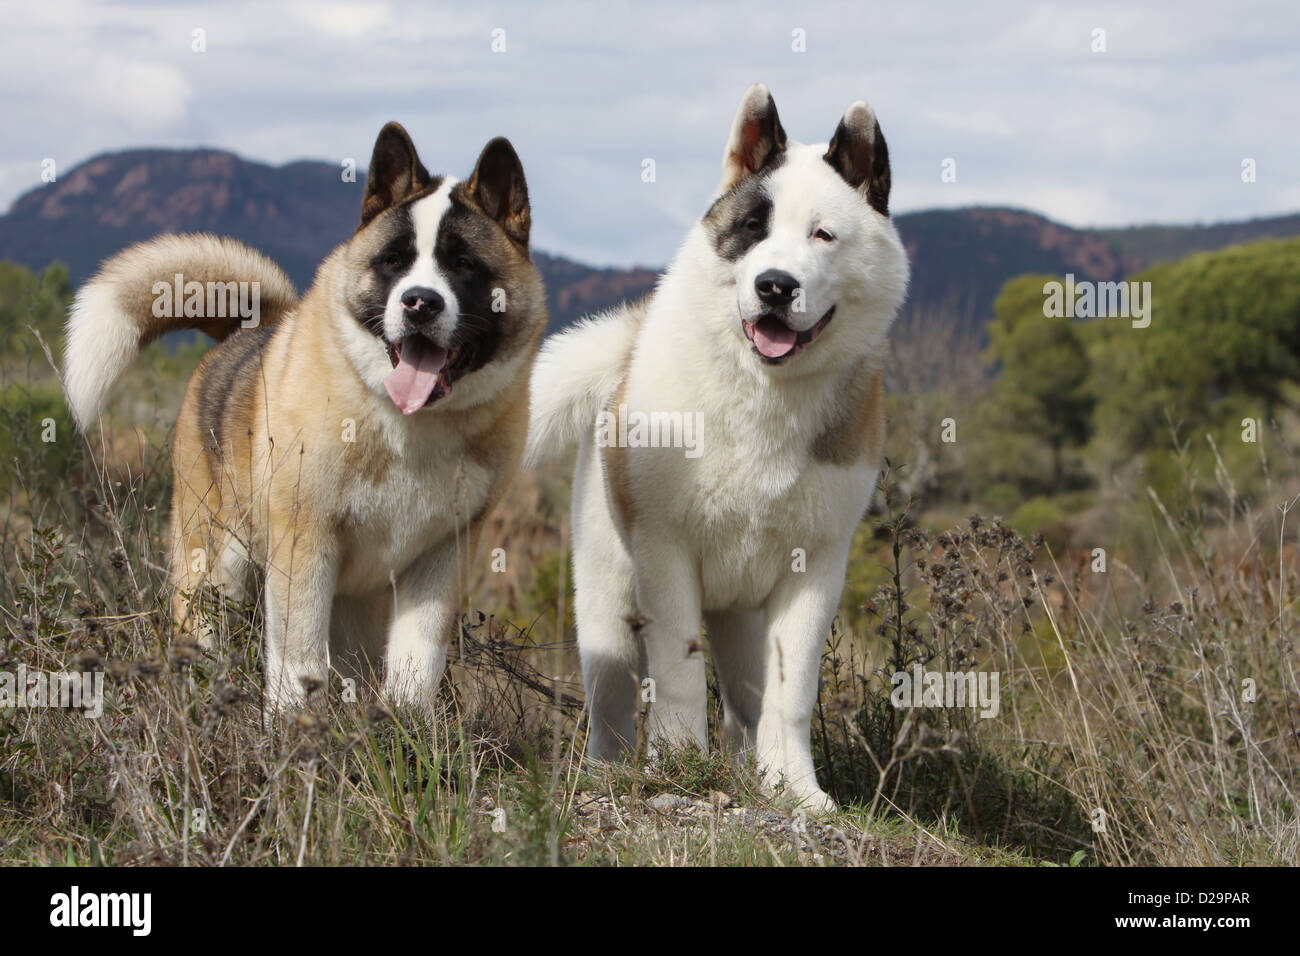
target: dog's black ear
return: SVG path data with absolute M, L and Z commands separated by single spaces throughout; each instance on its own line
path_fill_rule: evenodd
M 468 193 L 487 216 L 497 222 L 510 237 L 524 247 L 528 247 L 531 224 L 531 215 L 527 187 L 522 165 L 511 143 L 503 137 L 496 137 L 484 147 L 468 184 Z
M 367 185 L 362 208 L 361 224 L 365 225 L 377 215 L 428 184 L 431 177 L 420 161 L 409 135 L 398 122 L 388 122 L 380 132 L 375 144 L 369 168 Z
M 824 158 L 850 186 L 863 192 L 869 205 L 883 215 L 888 215 L 888 199 L 891 186 L 890 169 L 886 143 L 872 108 L 863 101 L 856 101 L 847 109 L 836 130 Z
M 735 115 L 722 161 L 722 177 L 717 193 L 724 192 L 741 179 L 771 164 L 785 150 L 787 137 L 779 118 L 774 100 L 764 83 L 755 83 L 746 92 Z

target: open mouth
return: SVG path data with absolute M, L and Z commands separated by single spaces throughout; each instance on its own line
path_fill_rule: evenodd
M 411 334 L 397 342 L 388 344 L 388 354 L 394 370 L 384 380 L 385 387 L 393 401 L 402 413 L 408 415 L 430 405 L 451 393 L 453 383 L 464 371 L 469 361 L 469 351 L 465 349 L 446 349 L 420 334 Z
M 832 306 L 815 325 L 806 330 L 800 331 L 791 328 L 776 315 L 766 314 L 753 321 L 742 320 L 742 326 L 745 334 L 755 352 L 768 364 L 781 364 L 793 357 L 820 335 L 833 317 L 836 306 Z

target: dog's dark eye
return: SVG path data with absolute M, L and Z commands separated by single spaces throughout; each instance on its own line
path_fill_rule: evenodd
M 455 261 L 455 268 L 464 272 L 472 271 L 475 267 L 475 263 L 472 258 L 464 254 L 460 254 Z
M 744 228 L 748 231 L 754 233 L 761 231 L 763 223 L 757 216 L 750 216 L 743 223 Z
M 403 265 L 403 257 L 398 251 L 391 251 L 380 255 L 377 263 L 379 267 L 386 271 L 396 271 Z
M 820 227 L 814 231 L 813 238 L 824 242 L 832 242 L 835 238 L 833 233 L 823 227 Z

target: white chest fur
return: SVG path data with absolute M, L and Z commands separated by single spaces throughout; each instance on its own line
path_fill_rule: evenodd
M 435 412 L 422 412 L 432 421 L 414 423 L 399 421 L 386 429 L 384 437 L 387 466 L 379 469 L 358 468 L 345 477 L 341 506 L 342 547 L 338 591 L 345 594 L 367 593 L 386 584 L 422 554 L 436 547 L 456 547 L 458 535 L 462 544 L 469 521 L 476 516 L 487 499 L 493 475 L 466 453 L 462 436 L 434 418 Z
M 704 609 L 760 608 L 782 576 L 797 572 L 815 553 L 852 534 L 869 501 L 875 476 L 874 464 L 863 459 L 851 465 L 826 464 L 812 457 L 812 441 L 826 422 L 826 380 L 783 384 L 781 392 L 736 387 L 736 376 L 721 376 L 716 369 L 693 369 L 678 356 L 660 355 L 653 344 L 643 349 L 631 371 L 626 396 L 629 408 L 663 405 L 664 395 L 673 395 L 684 411 L 700 412 L 702 432 L 698 457 L 689 457 L 679 448 L 630 449 L 629 463 L 639 509 L 664 522 L 685 539 L 699 568 Z

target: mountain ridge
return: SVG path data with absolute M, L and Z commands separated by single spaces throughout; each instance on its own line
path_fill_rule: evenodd
M 140 148 L 100 154 L 18 197 L 0 220 L 0 256 L 37 269 L 57 260 L 67 263 L 74 283 L 88 278 L 101 260 L 129 244 L 163 232 L 202 231 L 232 236 L 268 254 L 305 290 L 324 256 L 355 229 L 366 174 L 358 169 L 355 182 L 344 181 L 336 164 L 306 159 L 275 166 L 245 159 L 226 150 Z M 981 333 L 999 289 L 1008 278 L 1027 272 L 1074 273 L 1078 278 L 1109 282 L 1158 261 L 1261 237 L 1300 235 L 1300 214 L 1207 224 L 1080 228 L 1060 224 L 1030 210 L 985 205 L 902 213 L 894 217 L 913 265 L 907 313 L 939 313 L 960 330 Z M 547 286 L 552 330 L 651 290 L 659 272 L 651 267 L 595 267 L 536 249 L 533 256 Z

